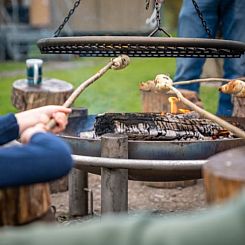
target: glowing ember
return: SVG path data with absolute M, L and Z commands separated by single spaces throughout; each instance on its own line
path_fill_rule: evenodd
M 178 109 L 181 114 L 185 114 L 191 112 L 190 110 L 186 109 Z

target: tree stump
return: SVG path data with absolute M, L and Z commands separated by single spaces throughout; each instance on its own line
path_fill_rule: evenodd
M 22 111 L 39 107 L 46 105 L 62 105 L 70 95 L 73 90 L 73 86 L 65 81 L 54 79 L 49 79 L 43 80 L 41 86 L 28 86 L 26 79 L 22 79 L 14 82 L 13 86 L 12 95 L 12 104 L 18 109 Z
M 236 117 L 245 117 L 245 98 L 239 98 L 235 96 L 233 96 L 233 116 Z M 238 79 L 245 81 L 245 77 L 241 78 Z
M 144 112 L 170 112 L 170 103 L 168 100 L 169 97 L 176 97 L 175 93 L 171 91 L 167 93 L 162 91 L 152 91 L 154 90 L 147 91 L 141 90 L 142 110 Z M 183 89 L 179 89 L 183 96 L 190 100 L 190 101 L 203 108 L 202 102 L 201 101 L 196 92 L 188 90 Z M 187 106 L 180 101 L 177 102 L 177 107 L 180 109 L 189 109 Z
M 239 194 L 245 186 L 245 168 L 244 159 L 245 147 L 242 147 L 234 149 L 219 154 L 214 156 L 209 159 L 208 163 L 204 165 L 203 170 L 204 182 L 206 194 L 207 199 L 208 203 L 221 203 Z
M 172 92 L 167 93 L 163 91 L 148 90 L 148 91 L 141 89 L 142 111 L 145 112 L 170 112 L 170 105 L 169 100 L 168 102 L 169 97 L 176 97 L 176 95 Z M 186 180 L 188 181 L 184 181 L 162 182 L 144 182 L 144 184 L 151 187 L 162 188 L 167 188 L 169 189 L 181 187 L 187 187 L 195 184 L 198 182 L 195 180 Z M 182 89 L 180 89 L 180 91 L 183 95 L 185 97 L 194 103 L 203 108 L 203 105 L 197 93 L 193 91 Z M 177 108 L 182 109 L 190 109 L 186 106 L 182 102 L 178 101 L 177 104 Z
M 5 226 L 22 225 L 36 220 L 43 217 L 48 211 L 51 203 L 48 184 L 36 184 L 34 185 L 17 187 L 15 188 L 6 188 L 0 190 L 0 226 Z

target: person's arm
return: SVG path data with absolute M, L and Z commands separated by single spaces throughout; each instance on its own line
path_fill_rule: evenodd
M 54 134 L 63 131 L 67 124 L 67 115 L 72 110 L 61 106 L 47 106 L 15 114 L 8 115 L 3 121 L 6 120 L 2 125 L 2 134 L 0 137 L 3 143 L 10 139 L 13 139 L 20 134 L 20 141 L 24 144 L 16 146 L 0 148 L 0 187 L 6 187 L 24 185 L 41 182 L 45 182 L 56 179 L 63 176 L 68 173 L 72 166 L 72 161 L 70 149 L 62 140 L 51 134 L 46 133 L 47 129 L 45 125 L 52 118 L 54 118 L 56 122 L 56 126 L 51 130 Z M 4 136 L 9 134 L 14 134 L 10 137 Z
M 55 106 L 49 105 L 51 106 L 46 106 L 26 111 L 14 114 L 10 113 L 5 116 L 0 116 L 0 145 L 7 143 L 17 138 L 27 129 L 34 126 L 39 123 L 47 124 L 51 118 L 54 118 L 58 124 L 51 132 L 55 133 L 59 132 L 65 129 L 66 124 L 63 123 L 63 117 L 60 121 L 60 114 L 67 115 L 71 112 L 71 108 L 66 108 L 62 106 Z
M 67 144 L 57 137 L 49 133 L 34 133 L 31 137 L 28 143 L 24 145 L 16 146 L 12 147 L 0 148 L 0 187 L 7 187 L 31 184 L 34 183 L 45 182 L 59 178 L 67 174 L 72 167 L 73 163 L 71 156 L 71 151 Z
M 0 116 L 0 145 L 2 145 L 15 139 L 18 138 L 19 134 L 19 126 L 16 119 L 15 115 L 10 113 L 4 116 Z

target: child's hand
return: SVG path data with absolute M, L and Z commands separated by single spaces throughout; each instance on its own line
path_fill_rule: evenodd
M 62 115 L 61 117 L 59 113 L 65 114 L 66 118 L 70 112 L 71 114 L 71 110 L 72 109 L 61 106 L 57 106 L 49 105 L 51 106 L 46 106 L 26 111 L 18 113 L 15 115 L 18 123 L 19 125 L 19 130 L 20 136 L 27 128 L 32 127 L 39 123 L 45 124 L 50 120 L 53 118 L 57 120 L 58 127 L 51 131 L 54 132 L 59 132 L 64 129 L 67 123 L 67 118 L 66 121 Z M 57 114 L 58 116 L 55 115 Z

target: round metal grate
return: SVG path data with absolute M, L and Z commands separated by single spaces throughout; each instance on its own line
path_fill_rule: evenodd
M 173 38 L 151 37 L 123 36 L 84 36 L 80 37 L 66 37 L 46 38 L 38 41 L 38 46 L 42 54 L 71 54 L 78 55 L 82 57 L 114 57 L 121 54 L 125 54 L 131 57 L 194 57 L 205 58 L 203 57 L 212 58 L 238 58 L 245 53 L 245 43 L 235 41 L 211 39 L 185 38 Z

